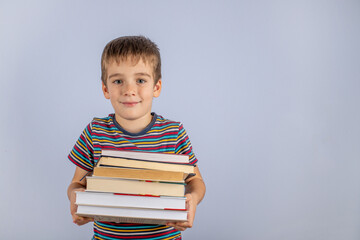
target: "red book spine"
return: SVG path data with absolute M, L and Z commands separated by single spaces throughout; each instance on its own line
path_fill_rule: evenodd
M 142 194 L 131 194 L 117 193 L 112 193 L 115 195 L 121 195 L 130 196 L 134 196 L 149 197 L 161 197 L 157 195 Z
M 188 209 L 176 209 L 168 208 L 164 208 L 164 210 L 168 210 L 177 211 L 185 211 Z

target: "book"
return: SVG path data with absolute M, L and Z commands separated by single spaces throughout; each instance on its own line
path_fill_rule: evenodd
M 76 192 L 76 205 L 91 205 L 109 207 L 121 207 L 144 208 L 160 209 L 175 210 L 186 210 L 186 197 L 176 197 L 160 196 L 146 195 L 124 194 L 97 192 L 86 191 L 84 192 Z
M 150 224 L 160 224 L 164 225 L 170 221 L 187 221 L 187 211 L 179 210 L 168 210 L 145 208 L 134 208 L 112 207 L 96 206 L 82 205 L 78 205 L 77 213 L 76 214 L 80 216 L 91 217 L 98 221 L 121 222 L 139 223 Z
M 160 162 L 141 160 L 128 159 L 116 157 L 101 157 L 96 166 L 111 167 L 123 167 L 132 168 L 145 169 L 160 170 L 165 171 L 182 172 L 188 174 L 194 174 L 194 166 L 189 164 L 182 164 L 170 163 Z
M 189 157 L 188 155 L 180 154 L 158 153 L 150 152 L 130 151 L 120 150 L 116 150 L 102 149 L 101 154 L 102 156 L 113 157 L 123 158 L 128 159 L 152 161 L 161 162 L 166 162 L 177 163 L 188 164 L 189 162 Z
M 94 167 L 93 176 L 108 177 L 117 178 L 136 179 L 140 179 L 158 181 L 175 181 L 179 182 L 184 180 L 189 175 L 182 172 L 164 171 L 159 170 L 143 169 L 128 168 L 120 167 Z
M 185 179 L 190 175 L 194 175 L 194 165 L 190 164 L 188 155 L 128 151 L 110 150 L 102 150 L 101 157 L 94 168 L 92 176 L 86 176 L 86 192 L 77 192 L 76 203 L 78 207 L 77 214 L 81 216 L 93 217 L 96 221 L 124 222 L 150 224 L 165 224 L 170 221 L 187 221 L 186 200 L 184 196 L 185 188 Z
M 86 190 L 92 191 L 107 192 L 119 193 L 132 194 L 146 194 L 151 195 L 172 196 L 183 197 L 185 189 L 185 183 L 181 182 L 159 182 L 130 179 L 114 178 L 106 177 L 86 176 L 87 185 Z

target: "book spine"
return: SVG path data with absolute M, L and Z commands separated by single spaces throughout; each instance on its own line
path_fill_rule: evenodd
M 187 211 L 187 209 L 181 209 L 167 208 L 162 209 L 164 210 L 177 211 Z
M 149 197 L 160 198 L 160 196 L 158 195 L 142 194 L 132 194 L 116 193 L 112 193 L 115 195 L 119 195 L 130 196 L 134 196 Z

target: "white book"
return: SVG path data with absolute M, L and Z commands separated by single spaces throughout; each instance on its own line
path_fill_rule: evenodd
M 127 207 L 161 209 L 167 209 L 186 210 L 186 197 L 173 197 L 161 196 L 139 195 L 122 194 L 112 193 L 96 192 L 88 191 L 83 192 L 76 192 L 76 204 L 81 205 L 90 205 L 110 207 Z
M 189 155 L 179 154 L 158 153 L 150 152 L 131 151 L 111 150 L 103 149 L 101 153 L 102 156 L 113 157 L 124 158 L 129 159 L 140 160 L 151 161 L 160 162 L 181 163 L 188 164 L 189 162 Z
M 170 221 L 187 221 L 187 211 L 167 210 L 154 209 L 136 208 L 105 207 L 97 206 L 82 205 L 78 205 L 77 215 L 87 217 L 91 217 L 98 221 L 123 222 L 137 223 L 154 224 L 165 224 Z

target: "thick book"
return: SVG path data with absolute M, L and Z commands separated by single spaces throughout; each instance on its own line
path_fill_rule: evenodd
M 188 164 L 189 162 L 189 157 L 188 155 L 180 154 L 158 153 L 153 152 L 133 151 L 116 150 L 102 149 L 101 154 L 103 156 L 111 157 L 115 157 L 129 159 L 144 160 L 148 161 L 163 162 L 180 163 L 184 164 Z
M 76 192 L 76 205 L 89 205 L 109 207 L 124 207 L 141 208 L 145 208 L 173 210 L 186 210 L 186 197 L 176 197 L 160 196 L 146 195 L 124 194 L 97 192 L 86 191 L 84 192 Z
M 158 181 L 168 181 L 170 182 L 175 181 L 179 182 L 183 181 L 189 175 L 182 172 L 165 171 L 148 169 L 140 169 L 120 167 L 103 167 L 94 167 L 92 176 L 109 177 L 117 178 L 134 179 L 138 179 Z
M 194 166 L 189 164 L 182 164 L 159 162 L 143 160 L 138 160 L 130 159 L 115 157 L 101 157 L 99 161 L 96 166 L 103 167 L 123 167 L 132 168 L 145 169 L 160 170 L 165 171 L 182 172 L 188 174 L 194 174 Z
M 135 208 L 109 207 L 96 206 L 86 205 L 78 205 L 77 211 L 76 215 L 87 217 L 91 217 L 98 221 L 121 222 L 137 223 L 152 224 L 161 224 L 165 225 L 168 221 L 187 221 L 187 211 L 179 210 L 165 210 L 157 209 Z
M 132 194 L 145 194 L 152 195 L 169 196 L 184 197 L 185 183 L 181 182 L 160 182 L 129 179 L 114 178 L 104 177 L 88 176 L 86 177 L 87 185 L 86 190 L 92 191 L 107 192 L 119 193 Z

